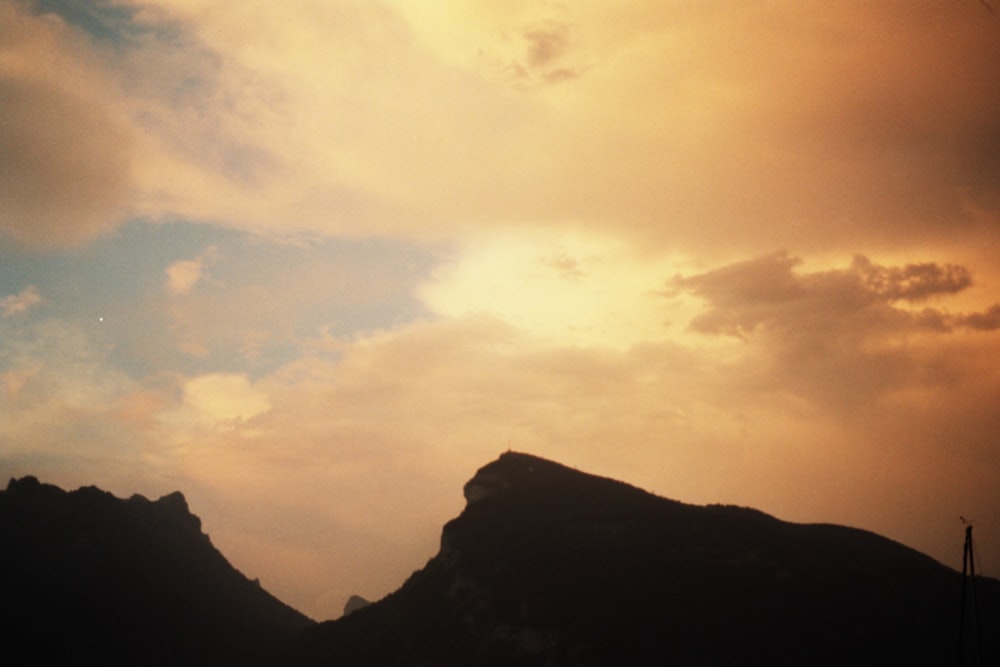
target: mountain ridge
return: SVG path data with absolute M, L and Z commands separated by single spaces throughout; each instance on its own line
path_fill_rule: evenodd
M 976 577 L 978 607 L 962 597 L 963 575 L 912 548 L 867 530 L 829 524 L 790 523 L 753 508 L 717 504 L 698 506 L 654 495 L 637 487 L 525 453 L 508 452 L 477 470 L 461 489 L 467 503 L 458 516 L 443 524 L 439 550 L 397 590 L 372 604 L 350 599 L 351 614 L 317 625 L 266 592 L 232 567 L 214 547 L 179 490 L 152 501 L 138 494 L 124 500 L 91 485 L 69 492 L 29 477 L 10 481 L 0 498 L 0 588 L 5 594 L 0 621 L 9 637 L 6 664 L 282 665 L 539 665 L 948 665 L 1000 656 L 1000 580 Z M 981 635 L 967 630 L 976 619 Z
M 479 469 L 463 488 L 467 503 L 461 514 L 444 525 L 439 551 L 396 592 L 347 617 L 308 628 L 282 658 L 282 664 L 503 665 L 566 665 L 667 664 L 766 665 L 951 664 L 958 652 L 977 650 L 970 640 L 959 645 L 960 575 L 926 555 L 869 531 L 830 524 L 794 524 L 753 509 L 722 505 L 696 506 L 656 496 L 624 483 L 583 472 L 528 454 L 509 452 Z M 980 629 L 1000 625 L 1000 581 L 977 578 L 980 595 Z M 980 642 L 983 652 L 997 656 L 997 631 L 988 631 Z
M 91 485 L 69 492 L 30 476 L 11 480 L 0 496 L 0 584 L 4 594 L 0 620 L 8 637 L 5 648 L 11 664 L 200 665 L 246 664 L 273 650 L 313 621 L 276 599 L 233 567 L 202 532 L 200 519 L 191 513 L 182 492 L 173 492 L 153 501 L 137 494 L 125 500 Z

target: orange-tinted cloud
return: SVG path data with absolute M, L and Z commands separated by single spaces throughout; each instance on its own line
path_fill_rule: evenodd
M 22 198 L 0 194 L 37 217 L 27 227 L 3 218 L 6 235 L 39 245 L 69 243 L 109 229 L 122 209 L 152 219 L 177 217 L 261 232 L 257 254 L 181 255 L 158 265 L 146 323 L 172 323 L 136 336 L 146 347 L 186 348 L 205 368 L 126 377 L 76 319 L 29 325 L 31 293 L 5 294 L 0 351 L 4 466 L 150 495 L 182 488 L 222 551 L 317 617 L 336 614 L 347 595 L 387 593 L 434 552 L 440 525 L 462 507 L 461 485 L 474 469 L 510 445 L 625 480 L 684 501 L 749 503 L 788 519 L 835 521 L 876 529 L 948 560 L 952 523 L 960 512 L 984 522 L 983 539 L 1000 544 L 998 462 L 1000 201 L 997 144 L 999 23 L 977 2 L 845 2 L 804 9 L 801 3 L 539 3 L 498 1 L 243 4 L 159 0 L 130 3 L 139 29 L 121 49 L 104 49 L 58 21 L 4 8 L 5 54 L 28 54 L 0 65 L 16 121 L 0 132 L 21 157 L 14 183 L 73 185 L 51 201 L 41 184 Z M 382 268 L 409 258 L 343 261 L 344 255 L 298 256 L 275 263 L 270 239 L 375 236 L 441 241 L 440 264 L 427 276 Z M 359 303 L 376 304 L 390 315 L 354 321 L 348 311 Z M 285 348 L 253 371 L 240 367 L 276 341 Z M 92 142 L 110 145 L 130 136 L 106 164 L 93 156 Z M 57 213 L 73 208 L 81 216 L 63 225 Z
M 120 204 L 148 218 L 180 216 L 262 231 L 445 238 L 466 235 L 470 229 L 566 225 L 608 232 L 659 247 L 733 258 L 717 241 L 753 254 L 788 246 L 800 252 L 863 251 L 972 241 L 995 230 L 1000 172 L 996 118 L 1000 113 L 996 69 L 1000 24 L 977 3 L 840 3 L 817 13 L 792 2 L 732 6 L 649 3 L 545 5 L 465 1 L 423 4 L 345 5 L 306 3 L 230 8 L 164 0 L 136 4 L 133 19 L 144 31 L 119 52 L 101 54 L 114 95 L 87 70 L 69 96 L 65 79 L 48 72 L 17 80 L 18 98 L 53 110 L 9 133 L 43 170 L 27 184 L 73 174 L 81 207 L 93 230 L 106 229 Z M 79 53 L 90 64 L 96 56 L 54 19 L 19 16 L 18 22 L 51 36 L 35 50 Z M 76 168 L 42 149 L 46 136 L 80 156 Z M 138 149 L 90 160 L 92 147 L 126 144 L 131 131 Z M 120 185 L 131 158 L 135 189 L 125 194 Z M 42 207 L 36 189 L 20 199 Z M 88 127 L 84 136 L 65 128 Z
M 3 113 L 0 135 L 0 233 L 29 246 L 62 246 L 78 244 L 119 224 L 129 204 L 133 137 L 116 95 L 95 57 L 79 37 L 53 16 L 35 17 L 23 12 L 19 3 L 0 4 L 0 102 Z
M 968 288 L 972 282 L 965 267 L 927 263 L 892 267 L 880 266 L 863 257 L 856 257 L 849 268 L 797 273 L 793 269 L 797 260 L 779 253 L 717 269 L 697 276 L 676 279 L 675 283 L 706 300 L 708 308 L 691 321 L 691 328 L 703 334 L 735 336 L 758 348 L 758 373 L 769 382 L 836 410 L 855 411 L 874 407 L 884 395 L 910 388 L 938 384 L 948 356 L 935 351 L 939 345 L 949 345 L 951 337 L 965 341 L 969 335 L 955 329 L 986 330 L 996 306 L 982 313 L 953 313 L 927 304 L 928 299 L 947 297 Z
M 0 428 L 17 450 L 4 452 L 4 467 L 48 472 L 47 477 L 62 484 L 98 483 L 121 493 L 184 490 L 216 543 L 236 565 L 316 617 L 333 616 L 352 592 L 377 597 L 394 589 L 436 550 L 440 526 L 462 508 L 461 485 L 476 468 L 508 447 L 552 457 L 688 502 L 733 502 L 755 506 L 792 520 L 841 522 L 882 532 L 948 560 L 949 521 L 962 512 L 991 522 L 989 501 L 997 497 L 995 409 L 1000 390 L 995 332 L 970 330 L 959 322 L 975 313 L 947 309 L 964 279 L 963 269 L 932 264 L 894 265 L 863 260 L 815 270 L 785 254 L 770 255 L 698 273 L 653 263 L 642 272 L 700 300 L 700 308 L 640 282 L 610 280 L 622 256 L 583 244 L 544 245 L 532 252 L 516 247 L 507 277 L 528 291 L 555 281 L 562 294 L 582 303 L 600 278 L 627 304 L 644 302 L 664 316 L 680 302 L 676 323 L 651 339 L 608 342 L 600 337 L 567 336 L 495 313 L 458 313 L 349 337 L 300 341 L 300 356 L 257 378 L 234 372 L 128 380 L 101 364 L 99 352 L 66 337 L 72 329 L 53 323 L 20 338 L 6 331 L 4 352 L 19 359 L 1 379 L 14 414 Z M 463 293 L 458 282 L 480 278 L 458 270 L 432 279 L 453 295 Z M 928 325 L 926 308 L 934 309 L 949 326 Z M 88 461 L 66 471 L 52 461 L 75 461 L 84 454 Z M 983 527 L 983 545 L 995 534 Z

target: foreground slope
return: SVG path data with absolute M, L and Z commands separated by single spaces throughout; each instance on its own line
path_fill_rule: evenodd
M 961 575 L 909 548 L 869 532 L 839 526 L 790 524 L 750 509 L 719 506 L 692 506 L 657 497 L 622 483 L 590 475 L 529 455 L 508 453 L 478 471 L 464 488 L 468 503 L 462 514 L 444 527 L 440 552 L 392 595 L 349 616 L 309 628 L 279 661 L 284 665 L 812 665 L 956 665 L 963 649 L 970 665 L 975 645 L 960 646 Z M 982 654 L 997 657 L 998 651 L 1000 581 L 977 580 Z
M 238 665 L 253 661 L 313 623 L 244 577 L 213 547 L 180 492 L 152 501 L 136 495 L 125 501 L 92 486 L 69 492 L 28 477 L 12 481 L 0 495 L 0 619 L 4 634 L 4 664 L 113 665 Z

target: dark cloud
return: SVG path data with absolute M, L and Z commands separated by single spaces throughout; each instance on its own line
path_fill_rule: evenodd
M 10 6 L 0 6 L 0 167 L 0 234 L 34 246 L 62 246 L 76 244 L 110 229 L 120 221 L 129 194 L 133 137 L 126 121 L 118 115 L 108 97 L 114 94 L 103 79 L 91 53 L 59 20 L 52 17 L 29 17 Z
M 890 301 L 898 300 L 919 301 L 933 296 L 957 293 L 972 285 L 970 272 L 964 267 L 950 264 L 942 266 L 934 263 L 909 264 L 903 267 L 885 267 L 874 264 L 864 256 L 856 256 L 851 267 L 851 272 L 856 273 L 868 290 Z
M 1000 329 L 1000 304 L 996 304 L 984 312 L 978 313 L 974 313 L 958 316 L 957 321 L 959 325 L 972 329 L 982 331 L 992 331 Z
M 109 229 L 119 221 L 128 193 L 131 141 L 130 132 L 99 104 L 49 83 L 0 75 L 0 106 L 4 111 L 0 134 L 0 231 L 31 245 L 72 245 Z
M 898 307 L 895 302 L 920 302 L 931 298 L 956 294 L 973 285 L 968 268 L 954 264 L 917 263 L 900 266 L 882 266 L 863 256 L 856 256 L 849 268 L 803 274 L 793 271 L 800 261 L 781 252 L 734 264 L 692 277 L 677 277 L 673 287 L 686 289 L 707 301 L 711 307 L 692 321 L 692 328 L 700 333 L 745 336 L 758 327 L 783 328 L 816 319 L 838 320 L 864 318 L 870 323 L 879 323 L 879 329 L 949 329 L 952 323 L 978 328 L 989 328 L 996 314 L 993 309 L 979 314 L 951 315 L 932 308 L 915 311 Z
M 1000 304 L 980 313 L 952 313 L 943 309 L 927 307 L 915 311 L 912 303 L 957 294 L 972 284 L 968 269 L 962 266 L 925 263 L 885 267 L 859 255 L 848 268 L 811 272 L 796 272 L 797 260 L 784 253 L 776 253 L 693 276 L 675 278 L 673 288 L 686 290 L 706 301 L 708 307 L 691 321 L 691 330 L 702 334 L 737 337 L 753 348 L 765 362 L 745 372 L 760 374 L 753 382 L 767 382 L 777 390 L 789 390 L 816 400 L 852 409 L 885 393 L 939 382 L 953 374 L 944 368 L 956 368 L 957 358 L 939 350 L 961 330 L 991 331 L 1000 328 Z
M 527 64 L 533 68 L 546 67 L 561 57 L 566 51 L 568 47 L 568 31 L 566 26 L 553 23 L 548 23 L 543 26 L 527 30 L 523 36 L 528 43 Z
M 524 81 L 535 80 L 554 84 L 579 78 L 581 70 L 572 63 L 570 34 L 568 25 L 553 21 L 546 21 L 523 30 L 521 36 L 526 44 L 526 50 L 523 60 L 512 62 L 507 69 L 515 78 Z
M 714 302 L 740 303 L 766 301 L 770 302 L 787 300 L 800 294 L 801 288 L 792 270 L 801 261 L 797 258 L 790 257 L 784 252 L 779 252 L 750 260 L 739 262 L 690 278 L 677 278 L 677 283 Z

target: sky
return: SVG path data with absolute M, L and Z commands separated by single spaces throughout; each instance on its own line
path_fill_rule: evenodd
M 378 600 L 436 553 L 442 525 L 463 510 L 463 482 L 507 449 L 535 454 L 685 502 L 749 505 L 789 521 L 839 523 L 875 531 L 960 569 L 965 517 L 975 523 L 977 571 L 1000 576 L 1000 6 L 985 0 L 700 1 L 332 0 L 0 0 L 0 477 L 31 475 L 69 489 L 94 484 L 121 496 L 183 492 L 215 545 L 245 574 L 316 620 L 337 617 L 351 593 Z

